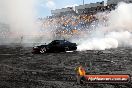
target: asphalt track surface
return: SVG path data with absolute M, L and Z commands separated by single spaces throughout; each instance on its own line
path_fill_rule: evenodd
M 75 67 L 80 66 L 78 65 L 83 65 L 87 71 L 87 74 L 128 74 L 132 75 L 132 49 L 126 48 L 111 49 L 102 51 L 96 50 L 68 52 L 67 53 L 63 52 L 59 53 L 36 54 L 32 54 L 31 52 L 32 48 L 30 47 L 25 47 L 27 48 L 17 46 L 13 47 L 14 46 L 0 46 L 0 88 L 132 88 L 132 84 L 131 82 L 126 84 L 90 84 L 80 85 L 76 83 L 75 70 L 74 72 Z

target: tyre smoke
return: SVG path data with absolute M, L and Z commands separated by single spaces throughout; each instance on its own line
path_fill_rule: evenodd
M 132 4 L 129 4 L 122 2 L 120 3 L 119 3 L 116 9 L 112 11 L 108 12 L 105 12 L 96 14 L 96 16 L 99 20 L 99 22 L 94 25 L 96 25 L 93 31 L 89 34 L 87 34 L 87 37 L 83 38 L 82 37 L 79 41 L 75 41 L 78 42 L 78 49 L 79 51 L 88 50 L 103 50 L 112 48 L 125 47 L 132 47 L 132 32 L 131 34 L 132 30 L 132 11 L 131 7 L 132 9 Z M 102 19 L 104 17 L 108 20 L 104 20 Z
M 32 39 L 35 35 L 36 37 L 39 33 L 39 29 L 36 22 L 37 17 L 36 16 L 37 13 L 35 8 L 36 0 L 0 0 L 0 32 L 1 30 L 0 39 L 0 44 L 4 44 L 17 43 L 24 43 L 33 42 L 36 40 Z

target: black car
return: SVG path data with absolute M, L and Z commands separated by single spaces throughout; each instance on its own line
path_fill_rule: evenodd
M 32 54 L 33 53 L 40 53 L 53 52 L 62 52 L 69 51 L 73 51 L 77 49 L 77 47 L 76 43 L 72 43 L 68 41 L 64 40 L 55 40 L 53 41 L 47 45 L 42 45 L 34 47 L 33 48 Z

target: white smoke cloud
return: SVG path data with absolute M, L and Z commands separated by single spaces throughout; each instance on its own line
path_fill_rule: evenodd
M 92 33 L 87 35 L 87 38 L 83 39 L 84 38 L 80 39 L 83 41 L 79 42 L 78 49 L 79 51 L 88 50 L 103 50 L 112 48 L 123 47 L 132 47 L 132 32 L 131 34 L 132 30 L 132 24 L 131 26 L 132 20 L 132 4 L 127 4 L 122 2 L 118 4 L 117 9 L 114 10 L 109 13 L 100 13 L 95 16 L 99 17 L 106 16 L 108 20 L 106 21 L 100 19 L 98 25 L 100 25 L 96 27 L 94 31 L 92 31 Z
M 17 43 L 22 40 L 19 39 L 24 39 L 23 42 L 29 42 L 28 37 L 34 35 L 38 35 L 39 30 L 37 25 L 36 22 L 37 17 L 36 16 L 37 12 L 35 8 L 36 8 L 35 5 L 36 7 L 35 3 L 36 5 L 36 0 L 0 0 L 0 23 L 4 23 L 5 24 L 9 27 L 8 30 L 9 30 L 7 34 L 3 34 L 3 36 L 7 35 L 6 40 L 2 41 L 0 41 L 0 43 L 6 42 L 9 43 Z M 0 29 L 0 31 L 3 30 L 3 31 L 6 29 Z M 2 36 L 1 34 L 1 39 L 3 39 Z
M 50 9 L 55 9 L 56 7 L 56 6 L 53 0 L 48 0 L 46 4 L 46 6 Z
M 81 44 L 78 46 L 78 50 L 80 51 L 85 50 L 103 50 L 107 48 L 109 49 L 112 48 L 117 48 L 118 44 L 117 40 L 116 40 L 112 38 L 92 38 L 94 39 L 89 39 L 85 41 Z

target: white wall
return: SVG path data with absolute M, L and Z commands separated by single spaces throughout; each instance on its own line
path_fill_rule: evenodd
M 60 9 L 52 10 L 51 13 L 53 14 L 61 14 L 59 13 L 64 12 L 73 11 L 73 7 L 69 7 Z
M 104 2 L 103 1 L 101 5 L 101 2 L 96 2 L 98 3 L 92 3 L 83 5 L 77 6 L 75 6 L 75 10 L 88 8 L 100 6 L 104 6 Z

